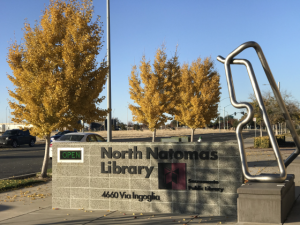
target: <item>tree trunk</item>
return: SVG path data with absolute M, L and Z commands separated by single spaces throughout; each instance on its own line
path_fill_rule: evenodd
M 153 132 L 152 142 L 155 142 L 156 130 L 155 128 Z
M 47 176 L 47 172 L 49 157 L 49 152 L 50 138 L 50 134 L 51 133 L 47 134 L 46 139 L 45 149 L 45 153 L 43 163 L 41 174 L 42 179 L 43 178 L 46 178 Z
M 191 142 L 193 142 L 194 133 L 195 129 L 192 128 L 191 131 L 192 129 L 191 136 Z

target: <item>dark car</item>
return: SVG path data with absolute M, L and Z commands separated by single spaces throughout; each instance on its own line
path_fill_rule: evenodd
M 50 137 L 50 142 L 57 140 L 59 138 L 64 135 L 68 133 L 72 133 L 77 132 L 76 130 L 72 131 L 67 130 L 60 132 L 59 132 L 55 134 L 55 135 Z
M 31 147 L 35 145 L 36 139 L 36 137 L 35 136 L 31 136 L 29 130 L 23 131 L 19 129 L 14 129 L 12 130 L 7 130 L 0 138 L 0 146 L 11 146 L 15 148 L 20 145 L 27 144 Z

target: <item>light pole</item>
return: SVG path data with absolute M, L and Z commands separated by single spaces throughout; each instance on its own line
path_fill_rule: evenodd
M 219 116 L 219 133 L 220 131 L 220 114 Z M 222 100 L 219 101 L 222 102 L 224 100 L 229 98 L 230 97 L 225 97 L 227 98 L 223 98 Z M 221 105 L 220 108 L 221 110 Z M 223 119 L 224 121 L 224 118 Z
M 225 111 L 227 114 L 227 132 L 228 130 L 228 113 L 229 112 Z
M 8 105 L 6 108 L 6 127 L 7 125 L 7 109 Z
M 231 104 L 230 104 L 224 107 L 223 115 L 224 117 L 225 118 L 225 109 L 227 106 L 231 106 Z M 225 119 L 224 120 L 223 118 L 224 129 L 225 131 Z
M 127 107 L 127 132 L 128 130 L 128 105 Z
M 110 2 L 111 1 L 107 0 L 107 41 L 107 64 L 108 68 L 107 85 L 107 108 L 110 109 L 111 109 L 111 60 L 110 35 Z M 111 142 L 112 137 L 111 120 L 111 111 L 110 111 L 107 116 L 107 142 Z

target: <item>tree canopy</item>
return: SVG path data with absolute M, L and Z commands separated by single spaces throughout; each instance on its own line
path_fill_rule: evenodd
M 176 54 L 170 59 L 168 61 L 164 46 L 158 49 L 154 60 L 153 69 L 151 67 L 150 62 L 146 60 L 145 56 L 142 57 L 141 64 L 139 68 L 140 73 L 138 75 L 137 67 L 133 65 L 130 78 L 129 76 L 130 94 L 130 98 L 139 106 L 135 106 L 130 104 L 129 107 L 132 112 L 134 121 L 147 125 L 150 130 L 153 131 L 153 137 L 152 141 L 155 141 L 155 135 L 156 129 L 165 124 L 169 120 L 173 118 L 165 114 L 167 113 L 172 114 L 174 112 L 176 101 L 177 88 L 180 74 L 180 68 Z
M 93 13 L 92 0 L 83 0 L 81 4 L 75 0 L 66 1 L 56 0 L 51 0 L 49 7 L 44 10 L 39 25 L 37 22 L 33 28 L 25 22 L 23 43 L 18 46 L 17 41 L 13 42 L 9 49 L 7 61 L 14 75 L 7 76 L 14 85 L 14 91 L 9 90 L 9 95 L 14 99 L 8 103 L 13 110 L 14 122 L 24 122 L 33 126 L 31 133 L 40 137 L 46 136 L 49 142 L 51 131 L 58 128 L 69 127 L 79 129 L 82 125 L 77 122 L 81 119 L 89 123 L 94 120 L 104 120 L 109 110 L 103 110 L 99 108 L 99 104 L 103 101 L 104 97 L 98 97 L 102 91 L 105 83 L 108 70 L 104 61 L 98 66 L 96 62 L 96 57 L 99 53 L 102 47 L 102 37 L 103 33 L 99 15 L 95 22 L 91 22 Z M 46 142 L 46 151 L 44 162 L 48 156 L 48 142 Z
M 178 95 L 180 104 L 176 105 L 176 109 L 175 120 L 178 120 L 192 129 L 191 142 L 193 141 L 194 130 L 197 128 L 205 127 L 210 121 L 218 116 L 218 103 L 220 99 L 220 89 L 221 89 L 219 80 L 220 80 L 219 74 L 214 70 L 214 65 L 212 59 L 208 57 L 202 61 L 200 57 L 195 61 L 190 64 L 192 65 L 184 64 L 181 68 L 181 76 L 179 88 L 179 95 Z
M 278 103 L 273 94 L 271 91 L 267 91 L 262 94 L 263 101 L 269 118 L 271 124 L 273 124 L 285 122 L 284 116 L 281 111 L 279 107 Z M 292 120 L 297 124 L 299 123 L 300 119 L 299 102 L 293 98 L 293 96 L 286 91 L 282 91 L 281 94 L 284 102 Z M 256 117 L 257 123 L 263 122 L 263 120 L 262 115 L 255 96 L 252 93 L 249 97 L 254 110 L 254 117 Z

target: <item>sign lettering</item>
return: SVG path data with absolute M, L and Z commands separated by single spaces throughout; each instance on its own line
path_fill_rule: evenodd
M 58 148 L 57 152 L 58 162 L 63 163 L 83 163 L 84 154 L 83 153 L 83 148 Z

